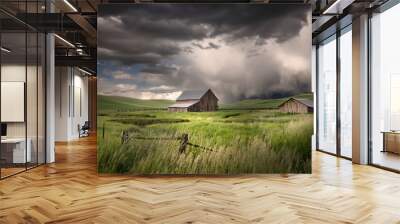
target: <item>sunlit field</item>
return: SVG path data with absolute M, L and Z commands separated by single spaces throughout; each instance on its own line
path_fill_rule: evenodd
M 173 102 L 169 101 L 136 100 L 120 97 L 111 97 L 99 96 L 98 129 L 98 168 L 100 173 L 153 174 L 210 174 L 217 175 L 259 173 L 311 173 L 311 156 L 312 114 L 288 114 L 279 112 L 276 108 L 285 99 L 271 100 L 248 100 L 239 102 L 235 104 L 222 105 L 220 110 L 215 112 L 201 112 L 179 113 L 169 112 L 165 109 Z M 188 136 L 186 146 L 182 148 L 184 134 Z

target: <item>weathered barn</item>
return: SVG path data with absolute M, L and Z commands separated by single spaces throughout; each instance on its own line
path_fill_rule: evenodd
M 174 104 L 168 107 L 168 111 L 173 112 L 193 112 L 216 111 L 218 108 L 218 99 L 210 88 L 205 90 L 193 90 L 185 91 L 179 96 Z
M 313 101 L 309 99 L 308 99 L 291 98 L 279 105 L 279 109 L 281 112 L 290 113 L 313 113 Z

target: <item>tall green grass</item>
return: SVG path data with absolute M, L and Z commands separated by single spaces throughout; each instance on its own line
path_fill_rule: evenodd
M 118 114 L 118 119 L 126 119 L 125 122 L 115 122 L 116 117 L 114 113 L 99 117 L 98 158 L 98 168 L 101 173 L 161 174 L 217 174 L 215 175 L 254 173 L 311 173 L 311 151 L 312 115 L 288 115 L 275 110 L 240 111 L 222 111 L 207 113 L 171 113 L 159 111 Z M 190 142 L 213 150 L 211 151 L 189 146 L 183 154 L 178 151 L 180 142 L 176 140 L 168 140 L 160 139 L 168 137 L 175 138 L 184 133 L 188 133 Z M 133 139 L 125 144 L 121 144 L 120 136 L 121 130 L 128 130 L 134 136 L 154 137 L 154 140 Z M 131 119 L 146 120 L 153 119 L 158 122 L 151 122 L 141 125 L 131 121 Z M 105 137 L 102 138 L 102 123 L 106 124 Z M 182 123 L 170 122 L 178 118 L 186 121 Z

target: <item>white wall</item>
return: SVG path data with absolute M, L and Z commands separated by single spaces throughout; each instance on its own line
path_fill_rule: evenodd
M 25 76 L 26 72 L 25 69 L 26 69 L 25 65 L 2 65 L 1 68 L 1 81 L 12 81 L 25 82 Z M 7 137 L 25 137 L 25 122 L 9 122 L 11 123 L 7 123 Z M 7 108 L 1 108 L 1 110 L 7 110 Z
M 29 130 L 36 130 L 36 121 L 37 117 L 36 113 L 32 113 L 32 111 L 36 111 L 37 104 L 36 93 L 36 81 L 31 77 L 31 73 L 36 75 L 36 67 L 32 66 L 28 66 L 15 64 L 6 64 L 1 66 L 1 82 L 22 82 L 26 83 L 26 72 L 28 72 L 28 84 L 30 87 L 34 86 L 34 88 L 27 88 L 27 106 L 31 108 L 27 108 L 28 132 L 28 138 L 30 133 Z M 25 130 L 26 122 L 7 122 L 8 126 L 7 130 L 8 134 L 8 137 L 25 137 Z M 2 108 L 2 110 L 6 110 L 9 108 Z M 21 109 L 24 110 L 24 108 Z
M 69 126 L 68 122 L 69 112 L 69 105 L 68 101 L 69 101 L 68 90 L 70 83 L 69 68 L 65 67 L 56 67 L 55 70 L 55 114 L 54 112 L 55 118 L 55 141 L 68 141 Z
M 26 135 L 29 140 L 32 158 L 32 162 L 36 162 L 37 158 L 39 163 L 44 163 L 45 139 L 44 141 L 45 132 L 44 128 L 45 124 L 44 115 L 44 96 L 45 90 L 43 89 L 44 83 L 44 75 L 41 71 L 41 67 L 31 66 L 32 65 L 25 66 L 25 64 L 2 64 L 1 69 L 2 87 L 5 82 L 23 82 L 26 86 L 26 101 L 20 102 L 21 106 L 17 109 L 9 106 L 4 106 L 2 101 L 3 106 L 1 109 L 2 113 L 20 113 L 23 118 L 21 121 L 13 122 L 5 122 L 7 125 L 7 138 L 24 138 Z M 22 89 L 16 90 L 20 94 L 24 95 L 25 91 L 24 86 Z M 5 89 L 2 89 L 2 94 L 10 94 L 10 92 L 4 92 Z M 2 95 L 2 99 L 9 98 L 7 95 Z M 26 111 L 26 121 L 24 116 Z M 13 103 L 18 104 L 18 101 Z
M 81 72 L 78 69 L 70 67 L 56 67 L 56 79 L 55 86 L 56 84 L 55 99 L 55 127 L 56 125 L 55 138 L 56 141 L 70 141 L 79 138 L 78 125 L 82 126 L 88 119 L 88 78 Z
M 78 123 L 81 127 L 85 122 L 86 121 L 88 121 L 88 79 L 86 76 L 82 76 L 82 72 L 81 74 L 78 70 L 76 70 L 74 70 L 75 75 L 74 76 L 74 80 L 73 84 L 74 88 L 71 88 L 75 91 L 71 94 L 73 94 L 72 99 L 74 99 L 72 111 L 71 128 L 72 126 L 71 135 L 75 138 L 79 137 L 78 127 L 77 129 Z M 79 73 L 77 76 L 76 73 L 78 71 Z

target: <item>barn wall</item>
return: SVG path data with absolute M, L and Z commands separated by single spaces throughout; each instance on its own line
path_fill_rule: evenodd
M 197 111 L 216 111 L 218 108 L 218 100 L 214 94 L 210 91 L 208 91 L 200 100 L 200 102 L 196 106 Z
M 307 113 L 312 112 L 313 109 L 303 104 L 293 100 L 289 100 L 291 101 L 288 101 L 281 106 L 280 109 L 281 112 L 290 113 Z

